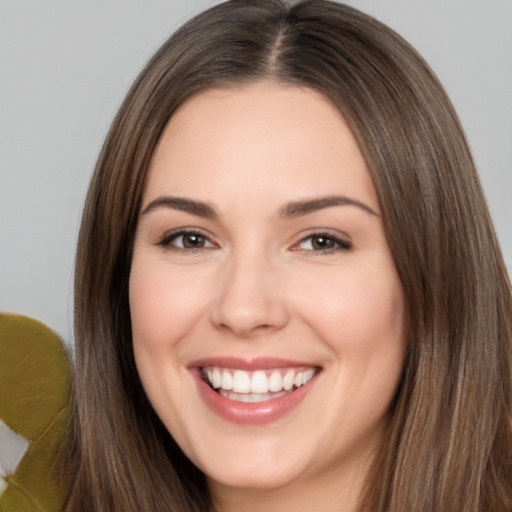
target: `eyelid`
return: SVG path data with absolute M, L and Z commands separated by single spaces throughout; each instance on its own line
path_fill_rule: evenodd
M 302 234 L 298 241 L 294 242 L 290 249 L 292 251 L 299 251 L 307 253 L 315 253 L 318 255 L 351 250 L 353 246 L 352 242 L 348 236 L 328 229 L 318 229 Z M 163 247 L 165 249 L 189 252 L 205 250 L 210 250 L 219 246 L 210 234 L 205 233 L 202 229 L 194 227 L 181 227 L 166 232 L 158 238 L 156 245 Z M 205 247 L 190 247 L 188 248 L 175 245 L 172 242 L 181 236 L 190 236 L 194 235 L 205 239 L 209 245 Z M 335 246 L 321 249 L 306 249 L 298 247 L 303 243 L 314 238 L 326 238 L 334 241 Z
M 292 245 L 291 250 L 294 251 L 300 251 L 310 253 L 315 253 L 318 255 L 322 255 L 345 251 L 349 251 L 353 249 L 353 244 L 348 235 L 343 235 L 339 233 L 333 233 L 333 231 L 328 229 L 316 229 L 318 230 L 311 231 L 304 235 L 296 242 Z M 326 248 L 322 250 L 308 249 L 302 249 L 298 246 L 307 240 L 321 237 L 330 239 L 335 242 L 336 246 L 331 248 Z
M 183 228 L 177 228 L 166 232 L 158 238 L 156 245 L 163 247 L 165 249 L 190 252 L 204 250 L 209 250 L 219 246 L 213 241 L 211 236 L 205 233 L 202 229 L 193 227 L 187 227 Z M 186 236 L 195 235 L 203 238 L 211 245 L 206 247 L 188 248 L 181 247 L 172 244 L 173 241 L 181 236 Z

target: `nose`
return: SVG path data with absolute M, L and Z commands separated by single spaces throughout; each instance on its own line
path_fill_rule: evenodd
M 215 303 L 211 311 L 211 319 L 217 328 L 229 331 L 240 338 L 250 338 L 264 333 L 273 332 L 280 329 L 286 325 L 289 319 L 289 314 L 280 281 L 279 270 L 266 258 L 262 254 L 233 257 L 219 271 L 219 287 Z

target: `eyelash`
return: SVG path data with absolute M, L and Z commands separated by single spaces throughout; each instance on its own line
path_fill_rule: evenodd
M 339 252 L 351 250 L 353 248 L 352 243 L 339 237 L 327 232 L 315 232 L 304 237 L 295 245 L 293 250 L 297 251 L 301 250 L 310 253 L 316 253 L 324 255 Z M 312 246 L 315 240 L 323 240 L 334 245 L 331 247 L 326 247 L 321 250 L 315 250 L 314 248 L 308 249 L 300 249 L 298 246 L 309 240 Z
M 332 253 L 351 250 L 353 248 L 352 243 L 327 232 L 316 232 L 303 237 L 300 241 L 293 246 L 291 250 L 296 251 L 302 251 L 310 253 L 332 254 Z M 167 249 L 178 251 L 190 251 L 195 252 L 203 250 L 208 250 L 215 247 L 215 244 L 205 235 L 199 231 L 182 229 L 178 231 L 169 233 L 163 236 L 157 245 Z M 176 240 L 181 237 L 196 237 L 202 240 L 208 246 L 192 247 L 182 247 L 175 245 Z M 333 244 L 331 247 L 326 247 L 317 250 L 313 248 L 302 249 L 298 246 L 309 240 L 313 247 L 315 238 L 316 241 L 323 240 L 321 243 Z
M 209 238 L 199 231 L 195 230 L 189 230 L 183 229 L 181 230 L 165 234 L 162 238 L 157 245 L 169 249 L 179 251 L 193 251 L 193 252 L 210 249 L 216 245 L 208 239 Z M 173 244 L 181 237 L 183 238 L 188 237 L 192 237 L 194 236 L 204 240 L 204 242 L 211 245 L 204 247 L 181 247 Z

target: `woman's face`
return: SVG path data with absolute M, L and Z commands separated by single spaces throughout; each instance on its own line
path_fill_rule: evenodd
M 295 485 L 306 486 L 320 476 L 324 480 L 363 472 L 380 437 L 387 411 L 401 373 L 405 348 L 405 310 L 403 293 L 384 233 L 382 218 L 374 186 L 354 138 L 341 115 L 324 97 L 312 90 L 268 82 L 210 90 L 191 99 L 171 118 L 152 158 L 136 235 L 129 288 L 135 359 L 145 391 L 164 424 L 189 458 L 206 474 L 212 487 L 266 489 Z

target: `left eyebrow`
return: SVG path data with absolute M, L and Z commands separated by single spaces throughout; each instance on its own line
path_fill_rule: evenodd
M 290 202 L 281 209 L 280 214 L 281 217 L 290 218 L 301 216 L 326 208 L 341 206 L 354 206 L 373 216 L 379 216 L 371 207 L 355 199 L 345 196 L 328 196 Z

